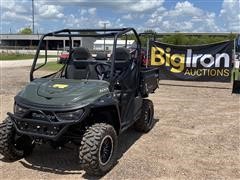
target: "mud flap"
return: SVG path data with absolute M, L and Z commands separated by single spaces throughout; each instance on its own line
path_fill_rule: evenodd
M 232 93 L 239 94 L 240 94 L 240 80 L 234 80 L 233 83 Z
M 240 94 L 240 81 L 239 74 L 237 78 L 236 79 L 236 74 L 234 71 L 233 76 L 233 84 L 232 93 L 239 94 Z

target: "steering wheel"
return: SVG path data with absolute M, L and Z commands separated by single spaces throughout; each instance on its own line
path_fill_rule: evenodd
M 111 64 L 104 62 L 97 62 L 99 63 L 95 64 L 95 70 L 100 80 L 103 80 L 105 77 L 105 79 L 109 79 L 110 78 L 111 68 Z

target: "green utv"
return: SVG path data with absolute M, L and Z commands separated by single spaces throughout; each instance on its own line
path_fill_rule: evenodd
M 149 68 L 142 65 L 141 45 L 138 34 L 133 28 L 124 28 L 122 29 L 66 29 L 46 34 L 41 37 L 31 69 L 30 76 L 30 83 L 21 91 L 15 96 L 14 113 L 7 112 L 8 116 L 0 126 L 0 152 L 6 160 L 16 160 L 28 155 L 32 152 L 36 144 L 49 143 L 53 146 L 60 147 L 67 143 L 71 143 L 77 146 L 80 165 L 87 174 L 94 175 L 102 175 L 109 171 L 113 167 L 117 160 L 116 154 L 118 147 L 118 136 L 131 126 L 134 125 L 137 131 L 147 132 L 153 127 L 154 121 L 153 117 L 154 113 L 153 102 L 147 99 L 149 93 L 153 93 L 158 86 L 159 76 L 159 70 L 155 68 Z M 68 39 L 69 47 L 69 57 L 59 70 L 46 76 L 39 78 L 34 77 L 36 72 L 47 64 L 48 60 L 47 55 L 46 37 L 50 39 L 53 37 Z M 111 57 L 107 56 L 104 52 L 100 52 L 94 57 L 87 48 L 81 47 L 73 48 L 73 39 L 77 37 L 89 37 L 98 39 L 103 38 L 112 38 L 114 42 L 112 48 Z M 127 34 L 135 35 L 135 41 L 134 48 L 127 49 Z M 42 48 L 45 48 L 45 62 L 38 66 L 38 57 Z M 125 38 L 125 47 L 119 47 L 117 40 Z

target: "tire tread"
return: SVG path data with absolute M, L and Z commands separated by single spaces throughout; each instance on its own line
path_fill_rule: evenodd
M 116 133 L 114 129 L 111 125 L 104 123 L 96 123 L 91 126 L 86 130 L 84 134 L 81 142 L 81 146 L 79 148 L 79 156 L 81 165 L 84 170 L 85 170 L 87 174 L 94 175 L 98 175 L 96 176 L 102 175 L 106 173 L 105 170 L 101 169 L 100 164 L 99 166 L 98 156 L 99 146 L 101 142 L 102 138 L 102 137 L 105 133 L 112 132 L 116 135 Z M 113 153 L 112 158 L 114 158 L 114 154 L 115 152 L 113 149 Z M 114 165 L 110 165 L 111 167 L 107 168 L 110 170 L 110 168 Z
M 149 107 L 151 108 L 152 112 L 152 116 L 153 116 L 154 114 L 154 110 L 153 103 L 151 100 L 147 99 L 143 99 L 142 109 L 141 118 L 139 120 L 135 122 L 134 127 L 137 131 L 146 133 L 151 130 L 153 126 L 153 123 L 152 121 L 151 124 L 150 125 L 145 122 L 145 114 L 147 110 L 148 112 Z M 153 117 L 152 118 L 152 120 L 153 122 Z
M 16 160 L 22 158 L 24 154 L 24 152 L 18 151 L 17 152 L 13 146 L 12 142 L 11 142 L 14 131 L 14 127 L 12 122 L 11 121 L 9 117 L 7 118 L 6 118 L 4 122 L 0 124 L 0 154 L 2 154 L 6 159 L 11 160 Z

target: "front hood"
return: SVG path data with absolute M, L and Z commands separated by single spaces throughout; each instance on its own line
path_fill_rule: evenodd
M 19 98 L 33 104 L 39 104 L 49 106 L 53 106 L 57 107 L 58 106 L 62 107 L 66 106 L 85 106 L 96 100 L 102 96 L 109 93 L 109 83 L 105 81 L 95 80 L 82 80 L 60 79 L 49 79 L 45 78 L 43 79 L 37 79 L 28 84 L 23 91 L 22 91 L 16 96 Z

